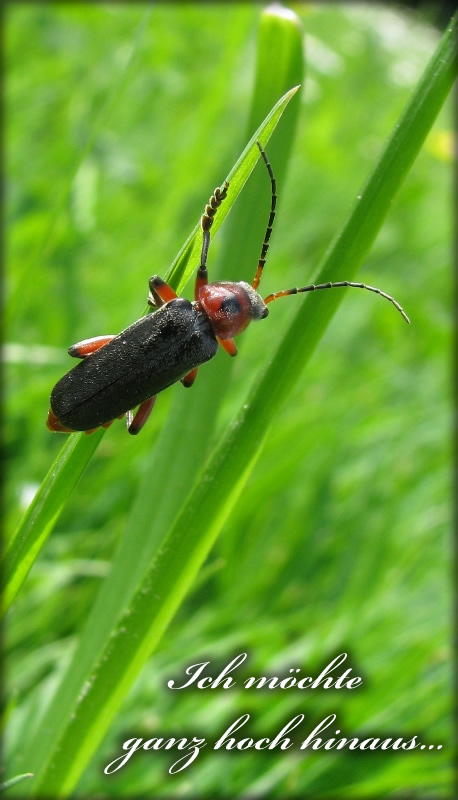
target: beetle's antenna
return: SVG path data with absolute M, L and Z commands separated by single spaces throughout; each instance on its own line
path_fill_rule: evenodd
M 346 287 L 364 289 L 373 292 L 390 301 L 403 317 L 406 322 L 410 324 L 410 320 L 403 309 L 395 299 L 379 289 L 362 283 L 351 282 L 347 281 L 341 281 L 339 282 L 330 282 L 316 285 L 312 284 L 299 288 L 293 288 L 271 294 L 263 300 L 265 304 L 284 296 L 292 295 L 298 293 L 309 292 L 317 290 L 335 288 Z
M 272 190 L 271 199 L 271 205 L 270 214 L 259 261 L 258 264 L 256 274 L 251 287 L 256 290 L 259 284 L 266 259 L 266 255 L 269 247 L 269 243 L 272 232 L 276 211 L 277 194 L 276 193 L 276 182 L 271 165 L 263 148 L 260 142 L 257 140 L 257 145 L 260 151 L 262 157 L 265 163 L 270 177 Z
M 229 186 L 227 180 L 221 188 L 216 188 L 208 203 L 205 208 L 205 211 L 201 218 L 201 226 L 203 233 L 203 240 L 201 254 L 201 261 L 199 269 L 201 279 L 205 279 L 207 274 L 206 265 L 210 240 L 210 229 L 212 225 L 216 211 L 226 197 Z

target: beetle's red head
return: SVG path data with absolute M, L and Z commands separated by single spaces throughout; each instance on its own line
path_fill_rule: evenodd
M 201 287 L 198 296 L 198 303 L 209 318 L 213 326 L 216 335 L 221 339 L 229 339 L 243 332 L 251 321 L 265 318 L 268 314 L 268 309 L 260 296 L 248 283 L 242 281 L 237 283 L 231 282 L 215 282 Z

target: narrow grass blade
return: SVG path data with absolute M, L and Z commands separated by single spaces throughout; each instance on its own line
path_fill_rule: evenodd
M 72 434 L 67 440 L 36 494 L 25 515 L 23 520 L 9 543 L 3 558 L 2 569 L 3 592 L 2 603 L 2 615 L 9 608 L 52 529 L 73 489 L 82 475 L 102 436 L 103 431 L 98 431 L 90 436 L 83 434 Z
M 5 782 L 0 785 L 0 793 L 7 790 L 29 778 L 33 777 L 33 773 L 23 773 L 25 774 L 18 775 Z
M 224 221 L 254 168 L 260 156 L 259 150 L 256 143 L 258 140 L 264 145 L 268 142 L 289 102 L 300 87 L 296 85 L 284 94 L 255 131 L 236 163 L 225 179 L 229 184 L 227 198 L 219 209 L 212 226 L 211 232 L 213 238 Z M 195 270 L 199 262 L 202 245 L 202 233 L 199 221 L 175 259 L 167 275 L 167 280 L 179 293 Z

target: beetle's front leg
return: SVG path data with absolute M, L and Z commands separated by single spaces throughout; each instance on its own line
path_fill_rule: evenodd
M 100 349 L 102 347 L 112 341 L 115 337 L 115 335 L 107 335 L 90 338 L 81 341 L 71 346 L 68 350 L 69 355 L 76 358 L 84 358 Z
M 236 356 L 238 352 L 237 346 L 236 345 L 234 339 L 230 338 L 224 340 L 217 336 L 217 340 L 220 346 L 224 349 L 226 353 L 232 357 Z
M 148 296 L 148 304 L 155 308 L 159 308 L 165 303 L 177 298 L 177 295 L 173 289 L 157 275 L 150 277 L 149 286 L 150 292 Z

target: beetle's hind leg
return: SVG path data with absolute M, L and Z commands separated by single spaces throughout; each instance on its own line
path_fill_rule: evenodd
M 76 358 L 84 358 L 91 354 L 95 353 L 97 351 L 102 347 L 112 341 L 115 337 L 115 335 L 104 335 L 83 340 L 71 346 L 68 350 L 69 355 Z
M 126 417 L 127 430 L 132 435 L 137 435 L 140 431 L 147 421 L 156 401 L 157 395 L 155 395 L 142 403 L 141 403 L 135 415 L 130 411 L 127 412 Z
M 191 387 L 195 381 L 198 373 L 198 367 L 196 367 L 181 379 L 181 381 L 184 387 L 187 388 Z
M 156 274 L 149 279 L 149 288 L 150 290 L 147 301 L 149 305 L 155 308 L 159 308 L 165 303 L 177 298 L 177 295 L 173 289 Z

